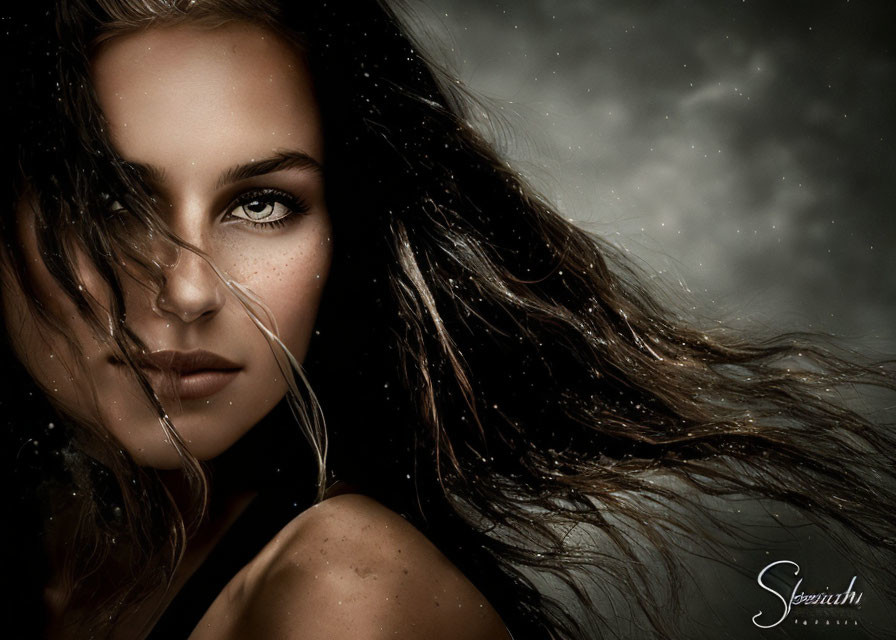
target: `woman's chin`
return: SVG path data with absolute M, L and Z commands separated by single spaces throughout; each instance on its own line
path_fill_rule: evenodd
M 225 390 L 233 393 L 216 393 L 206 398 L 173 400 L 161 397 L 163 409 L 188 452 L 200 461 L 209 461 L 223 454 L 248 433 L 284 398 L 286 386 L 270 385 L 262 389 L 247 387 L 238 380 Z M 178 447 L 167 433 L 156 410 L 145 401 L 138 407 L 124 401 L 106 405 L 127 409 L 120 412 L 107 409 L 102 417 L 103 422 L 139 466 L 166 470 L 183 468 L 183 462 Z
M 229 449 L 247 432 L 252 428 L 252 424 L 224 425 L 220 424 L 190 424 L 196 422 L 208 422 L 201 420 L 182 420 L 174 422 L 186 449 L 191 455 L 200 461 L 206 461 L 214 459 Z M 157 421 L 154 425 L 148 425 L 144 433 L 152 431 L 159 436 L 125 442 L 125 448 L 138 465 L 161 470 L 170 470 L 183 468 L 183 461 L 176 445 L 162 433 L 161 423 Z

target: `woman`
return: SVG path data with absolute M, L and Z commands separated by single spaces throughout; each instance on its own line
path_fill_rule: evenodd
M 708 498 L 765 500 L 792 506 L 855 549 L 854 561 L 871 563 L 893 553 L 893 436 L 837 400 L 838 384 L 894 385 L 888 370 L 843 360 L 811 338 L 784 337 L 758 344 L 694 328 L 643 288 L 640 277 L 611 248 L 562 220 L 466 124 L 464 95 L 411 42 L 394 15 L 377 3 L 67 0 L 9 21 L 5 55 L 30 61 L 24 68 L 8 64 L 7 134 L 17 143 L 8 155 L 3 298 L 9 367 L 20 367 L 7 400 L 9 480 L 17 511 L 7 548 L 17 550 L 18 617 L 47 618 L 50 637 L 169 637 L 195 629 L 191 637 L 509 637 L 582 637 L 628 633 L 616 606 L 626 602 L 646 634 L 681 638 L 674 598 L 684 579 L 676 545 L 686 536 L 700 554 L 726 559 L 739 534 L 732 515 L 715 513 Z

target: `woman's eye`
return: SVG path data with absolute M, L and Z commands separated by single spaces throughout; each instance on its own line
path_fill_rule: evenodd
M 285 224 L 288 218 L 296 214 L 307 212 L 309 208 L 306 203 L 294 196 L 277 190 L 264 190 L 259 192 L 252 192 L 242 195 L 233 203 L 228 211 L 228 217 L 236 218 L 256 226 L 261 226 Z
M 108 214 L 117 214 L 124 210 L 125 208 L 121 201 L 112 194 L 103 192 L 97 194 L 97 203 L 100 209 L 104 210 Z

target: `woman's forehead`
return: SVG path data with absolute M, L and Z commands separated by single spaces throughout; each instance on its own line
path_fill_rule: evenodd
M 166 173 L 186 171 L 216 171 L 219 167 L 270 155 L 274 149 L 298 149 L 321 161 L 322 145 L 319 116 L 308 69 L 300 53 L 272 32 L 247 23 L 231 22 L 213 29 L 188 25 L 160 26 L 122 35 L 106 41 L 93 60 L 92 74 L 100 105 L 109 123 L 111 137 L 120 154 L 127 160 L 164 169 Z

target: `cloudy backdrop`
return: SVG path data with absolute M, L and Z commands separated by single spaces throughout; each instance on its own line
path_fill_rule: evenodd
M 893 144 L 896 97 L 896 14 L 893 2 L 831 1 L 686 1 L 522 0 L 498 2 L 476 0 L 418 0 L 410 4 L 432 48 L 478 94 L 489 99 L 493 114 L 507 121 L 515 134 L 506 150 L 523 172 L 571 218 L 623 246 L 674 285 L 689 288 L 705 314 L 733 320 L 750 317 L 752 324 L 771 329 L 814 328 L 834 332 L 892 352 L 896 346 L 896 220 L 896 154 Z

